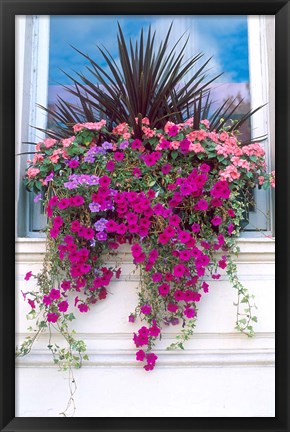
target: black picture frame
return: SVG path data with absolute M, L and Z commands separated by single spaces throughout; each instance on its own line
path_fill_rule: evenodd
M 289 302 L 289 271 L 288 266 L 290 253 L 289 248 L 289 167 L 290 139 L 289 135 L 290 121 L 289 111 L 290 101 L 289 81 L 290 19 L 290 8 L 289 1 L 269 0 L 231 0 L 129 0 L 125 1 L 119 0 L 30 0 L 26 1 L 0 0 L 1 32 L 1 112 L 0 171 L 1 175 L 0 190 L 0 230 L 1 266 L 0 270 L 1 284 L 0 296 L 1 350 L 0 390 L 1 394 L 0 417 L 1 431 L 87 431 L 118 430 L 151 431 L 169 430 L 220 431 L 224 430 L 243 431 L 289 431 L 289 421 L 287 410 L 289 403 Z M 15 349 L 14 336 L 15 332 L 14 311 L 15 307 L 14 284 L 15 275 L 14 266 L 14 240 L 15 236 L 14 197 L 15 184 L 13 178 L 15 158 L 14 113 L 14 80 L 15 60 L 14 56 L 15 34 L 15 15 L 81 15 L 88 14 L 103 15 L 112 13 L 123 15 L 137 14 L 166 15 L 261 15 L 275 15 L 276 29 L 276 57 L 275 61 L 276 79 L 276 162 L 277 166 L 276 215 L 277 272 L 276 317 L 277 340 L 276 345 L 276 416 L 267 418 L 105 418 L 27 418 L 15 418 L 15 368 Z

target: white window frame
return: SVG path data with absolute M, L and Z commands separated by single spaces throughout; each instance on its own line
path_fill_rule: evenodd
M 47 106 L 49 59 L 49 42 L 50 16 L 16 16 L 16 147 L 17 153 L 33 150 L 33 146 L 21 144 L 25 142 L 37 142 L 44 138 L 44 134 L 27 125 L 34 125 L 41 128 L 46 128 L 46 115 L 36 104 Z M 263 143 L 268 163 L 268 169 L 272 170 L 274 165 L 274 120 L 275 104 L 274 95 L 275 79 L 274 52 L 275 20 L 274 16 L 248 16 L 248 40 L 251 104 L 253 108 L 268 103 L 265 107 L 254 115 L 251 120 L 251 126 L 254 137 L 268 135 L 267 140 Z M 31 220 L 36 214 L 40 215 L 40 204 L 31 206 L 32 194 L 28 197 L 21 184 L 20 173 L 24 172 L 28 155 L 23 155 L 16 162 L 16 207 L 17 211 L 16 232 L 16 237 L 43 237 L 44 234 L 30 230 Z M 256 191 L 255 195 L 258 211 L 251 213 L 249 226 L 256 227 L 260 222 L 260 212 L 270 212 L 268 220 L 264 222 L 263 235 L 274 233 L 274 192 L 267 192 L 265 201 L 265 191 Z M 260 235 L 259 231 L 242 232 L 243 237 L 255 237 Z M 45 225 L 45 214 L 42 219 L 38 219 L 40 223 L 38 228 Z M 34 209 L 33 213 L 29 211 L 29 207 Z
M 266 135 L 268 139 L 261 143 L 266 153 L 267 167 L 269 171 L 274 170 L 275 156 L 275 65 L 274 59 L 275 39 L 275 20 L 274 16 L 253 16 L 248 16 L 248 40 L 249 62 L 251 105 L 252 110 L 264 104 L 268 104 L 256 113 L 251 119 L 252 138 Z M 256 211 L 251 213 L 248 228 L 253 230 L 257 226 L 264 226 L 261 229 L 274 233 L 274 195 L 273 191 L 260 191 L 256 190 L 255 195 Z M 248 236 L 254 234 L 249 232 L 244 234 Z M 268 213 L 267 218 L 262 216 Z
M 47 117 L 44 111 L 37 107 L 36 103 L 47 107 L 48 85 L 49 55 L 49 36 L 50 20 L 49 16 L 21 16 L 19 15 L 15 17 L 15 23 L 16 35 L 15 39 L 16 45 L 15 49 L 16 57 L 16 142 L 16 153 L 35 151 L 35 147 L 32 145 L 23 144 L 29 142 L 33 143 L 41 141 L 45 136 L 43 133 L 31 127 L 36 125 L 40 128 L 46 128 Z M 26 154 L 16 158 L 16 206 L 17 212 L 16 223 L 17 229 L 16 236 L 27 237 L 43 237 L 45 234 L 30 230 L 31 219 L 37 215 L 39 226 L 34 229 L 38 229 L 45 226 L 46 219 L 45 215 L 41 215 L 41 203 L 33 203 L 33 194 L 27 194 L 21 182 L 20 174 L 24 172 L 27 163 L 27 159 L 31 159 L 33 155 Z

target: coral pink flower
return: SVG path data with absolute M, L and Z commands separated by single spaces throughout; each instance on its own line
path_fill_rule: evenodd
M 57 140 L 50 138 L 46 138 L 46 140 L 45 138 L 43 142 L 44 144 L 44 145 L 47 149 L 53 147 L 54 145 L 57 141 Z
M 28 168 L 26 172 L 27 174 L 29 179 L 31 179 L 35 177 L 40 171 L 40 169 L 36 168 L 29 168 L 29 170 Z

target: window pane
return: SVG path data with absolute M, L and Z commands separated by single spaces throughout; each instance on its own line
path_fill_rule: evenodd
M 177 18 L 169 16 L 101 16 L 51 16 L 49 76 L 49 107 L 53 107 L 58 95 L 73 102 L 74 98 L 65 91 L 62 85 L 71 85 L 71 80 L 62 71 L 74 76 L 76 72 L 87 74 L 86 67 L 90 64 L 87 60 L 71 47 L 71 45 L 91 57 L 101 66 L 105 66 L 105 62 L 97 46 L 103 45 L 114 59 L 118 61 L 117 33 L 118 29 L 117 23 L 119 22 L 126 38 L 133 40 L 139 36 L 141 28 L 148 29 L 150 24 L 156 32 L 156 45 L 162 41 L 172 21 L 173 25 L 170 45 L 173 46 L 183 33 L 190 36 L 184 55 L 185 60 L 200 52 L 204 53 L 203 60 L 212 57 L 208 70 L 208 78 L 224 73 L 212 84 L 213 111 L 227 99 L 234 100 L 243 100 L 235 118 L 249 110 L 250 105 L 249 82 L 247 16 L 182 16 Z M 242 127 L 243 139 L 250 138 L 250 122 Z

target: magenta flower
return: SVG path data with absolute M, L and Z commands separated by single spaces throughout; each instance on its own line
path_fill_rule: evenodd
M 138 167 L 134 167 L 136 168 L 133 168 L 132 173 L 134 177 L 139 178 L 141 175 L 141 171 Z
M 146 371 L 150 371 L 154 369 L 154 365 L 147 364 L 143 367 Z
M 163 283 L 165 284 L 160 285 L 158 288 L 159 293 L 161 296 L 165 296 L 169 293 L 170 289 L 170 288 L 169 284 Z
M 125 224 L 119 224 L 121 225 L 117 226 L 116 232 L 121 235 L 125 234 L 127 230 L 127 228 Z
M 140 309 L 141 311 L 144 315 L 149 315 L 151 313 L 152 309 L 150 305 L 146 304 L 142 306 L 141 307 Z
M 225 269 L 227 265 L 226 261 L 227 260 L 223 259 L 218 261 L 218 265 L 221 269 Z
M 64 238 L 64 242 L 68 244 L 70 244 L 74 243 L 74 238 L 70 235 L 66 235 Z
M 234 230 L 234 226 L 231 222 L 228 226 L 227 230 L 230 235 L 231 235 Z
M 47 316 L 47 321 L 50 322 L 55 323 L 58 319 L 59 315 L 56 313 L 48 313 Z
M 204 281 L 202 284 L 202 288 L 205 293 L 209 292 L 208 291 L 209 284 L 208 284 Z
M 60 228 L 63 224 L 64 223 L 63 219 L 59 216 L 57 216 L 53 219 L 53 223 L 56 228 Z
M 184 315 L 188 318 L 193 318 L 195 315 L 195 310 L 192 308 L 186 308 L 184 311 Z
M 79 166 L 79 162 L 76 160 L 71 160 L 68 164 L 69 168 L 74 169 L 78 167 Z
M 55 196 L 52 196 L 49 200 L 48 205 L 50 206 L 54 206 L 58 204 L 59 200 L 59 198 L 58 197 L 54 195 Z
M 50 297 L 48 295 L 44 295 L 43 299 L 42 300 L 43 303 L 47 306 L 49 306 L 50 305 L 52 301 Z
M 108 187 L 110 184 L 111 180 L 108 176 L 104 176 L 100 178 L 99 181 L 100 186 L 104 187 Z
M 106 165 L 106 169 L 111 172 L 114 171 L 115 167 L 115 163 L 112 161 L 108 161 Z
M 169 303 L 167 306 L 167 310 L 170 312 L 175 313 L 178 309 L 178 305 L 177 305 L 173 303 Z
M 219 198 L 228 199 L 230 195 L 230 190 L 226 181 L 217 181 L 211 190 L 210 193 L 214 198 Z
M 133 244 L 131 248 L 131 251 L 134 258 L 139 257 L 143 252 L 142 247 L 137 243 L 135 244 Z
M 70 200 L 67 198 L 62 198 L 57 204 L 58 208 L 62 210 L 67 208 L 70 204 Z
M 108 232 L 114 232 L 116 231 L 118 227 L 115 221 L 113 220 L 108 220 L 105 225 L 107 233 Z
M 68 303 L 67 301 L 63 301 L 59 303 L 58 306 L 58 310 L 61 312 L 66 312 L 68 308 Z
M 24 280 L 29 281 L 32 276 L 32 271 L 28 271 L 30 272 L 27 272 L 24 278 Z
M 71 286 L 71 282 L 67 280 L 63 280 L 65 281 L 62 281 L 61 285 L 60 285 L 62 289 L 66 291 L 67 290 L 69 290 Z
M 169 226 L 165 228 L 163 234 L 164 234 L 169 237 L 173 237 L 175 235 L 176 231 L 174 227 L 169 225 Z
M 153 326 L 149 328 L 149 333 L 151 337 L 158 337 L 158 336 L 160 333 L 160 329 L 157 325 L 153 325 Z
M 49 295 L 49 296 L 51 300 L 55 300 L 60 298 L 60 290 L 54 289 L 54 288 L 50 290 Z
M 173 279 L 173 275 L 170 273 L 166 273 L 165 276 L 165 280 L 167 281 L 171 281 Z
M 180 217 L 177 215 L 172 215 L 169 220 L 169 224 L 173 226 L 178 227 L 181 221 Z
M 193 223 L 193 226 L 192 224 L 191 228 L 194 233 L 198 233 L 200 230 L 200 225 L 197 223 Z
M 116 161 L 122 161 L 124 158 L 124 153 L 122 152 L 117 152 L 119 151 L 115 152 L 114 157 Z
M 88 240 L 93 239 L 95 234 L 95 231 L 91 228 L 86 228 L 84 229 L 83 238 L 84 238 Z
M 29 299 L 28 298 L 28 303 L 32 309 L 35 309 L 35 302 L 33 300 Z
M 83 303 L 82 303 L 78 305 L 78 308 L 81 313 L 83 313 L 88 312 L 89 308 L 87 304 Z
M 180 290 L 176 290 L 173 295 L 176 301 L 180 301 L 184 300 L 184 292 Z
M 126 217 L 128 224 L 136 224 L 138 220 L 138 216 L 134 213 L 131 212 L 127 213 Z
M 191 256 L 191 251 L 189 250 L 181 250 L 179 256 L 180 260 L 184 261 L 188 261 L 190 260 L 192 255 Z
M 208 164 L 204 163 L 200 165 L 199 170 L 204 173 L 205 173 L 209 172 L 211 168 L 210 167 Z
M 85 273 L 89 273 L 91 269 L 91 265 L 85 263 L 80 266 L 80 270 L 81 272 L 87 274 Z
M 139 335 L 144 337 L 148 337 L 149 331 L 149 330 L 146 326 L 142 326 L 138 331 L 138 333 Z
M 146 356 L 144 351 L 142 350 L 140 350 L 136 352 L 136 360 L 139 361 L 143 361 L 145 359 L 145 355 Z
M 149 154 L 144 157 L 144 161 L 147 166 L 151 166 L 155 165 L 157 161 L 153 154 Z
M 168 242 L 170 239 L 170 237 L 164 233 L 161 233 L 158 238 L 158 243 L 164 244 L 168 243 Z
M 169 173 L 171 171 L 172 167 L 170 164 L 165 164 L 161 169 L 162 173 L 165 175 Z
M 158 358 L 154 353 L 150 353 L 146 355 L 146 358 L 148 365 L 152 365 L 154 366 L 156 362 L 156 361 Z
M 162 150 L 165 150 L 170 148 L 170 142 L 167 140 L 163 139 L 160 143 L 160 146 Z
M 147 336 L 137 335 L 134 333 L 134 337 L 133 338 L 134 342 L 137 347 L 141 346 L 148 345 L 149 340 L 148 338 L 148 334 Z
M 148 198 L 152 198 L 151 199 L 155 197 L 156 196 L 156 192 L 154 190 L 150 189 L 151 190 L 148 190 L 147 194 Z
M 132 323 L 136 322 L 135 321 L 135 315 L 131 313 L 128 318 L 128 321 Z
M 179 241 L 182 243 L 187 243 L 191 238 L 191 236 L 189 232 L 187 231 L 180 231 L 179 235 L 178 236 Z
M 206 200 L 202 199 L 200 200 L 195 204 L 194 208 L 195 210 L 206 211 L 208 208 L 208 202 Z
M 51 238 L 55 238 L 58 237 L 59 233 L 59 232 L 58 228 L 54 227 L 53 226 L 50 230 L 50 236 Z
M 137 257 L 134 258 L 134 262 L 137 264 L 138 263 L 144 262 L 146 259 L 146 255 L 147 254 L 143 253 Z
M 158 272 L 157 272 L 153 274 L 152 273 L 151 279 L 152 277 L 153 282 L 157 283 L 161 281 L 162 279 L 162 273 Z
M 174 125 L 170 126 L 170 127 L 168 131 L 168 135 L 172 137 L 178 135 L 176 134 L 180 131 L 179 130 L 178 126 Z
M 180 143 L 180 148 L 179 146 L 180 151 L 184 154 L 188 152 L 189 150 L 190 141 L 187 139 L 183 139 Z
M 174 276 L 178 278 L 182 277 L 184 274 L 186 270 L 186 267 L 184 265 L 180 264 L 179 264 L 175 266 L 174 265 L 173 272 Z
M 222 206 L 223 203 L 221 199 L 217 198 L 213 198 L 210 203 L 212 207 L 218 207 Z
M 80 206 L 84 204 L 84 197 L 79 195 L 76 195 L 78 196 L 72 197 L 72 205 L 75 206 Z
M 132 149 L 134 149 L 138 150 L 142 145 L 142 141 L 138 140 L 140 139 L 136 139 L 132 141 L 131 144 Z
M 191 185 L 187 183 L 184 183 L 180 188 L 180 192 L 182 196 L 187 196 L 191 194 L 193 190 Z
M 219 216 L 214 216 L 211 220 L 212 225 L 217 226 L 221 224 L 222 222 L 222 218 Z

